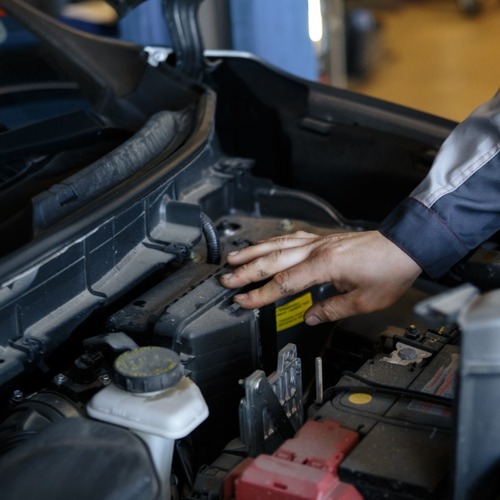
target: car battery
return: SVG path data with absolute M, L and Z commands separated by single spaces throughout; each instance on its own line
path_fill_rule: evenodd
M 339 477 L 357 488 L 365 498 L 443 498 L 443 492 L 449 488 L 448 479 L 452 463 L 454 441 L 453 426 L 453 402 L 455 374 L 459 363 L 458 346 L 441 342 L 439 351 L 434 352 L 424 346 L 428 339 L 424 334 L 421 349 L 402 342 L 397 343 L 391 355 L 381 354 L 364 364 L 358 372 L 345 374 L 336 386 L 326 390 L 323 404 L 313 417 L 317 419 L 335 419 L 345 427 L 360 432 L 360 442 L 339 466 Z
M 310 384 L 314 377 L 314 360 L 318 353 L 322 351 L 331 335 L 332 329 L 331 324 L 324 324 L 313 327 L 306 324 L 304 320 L 304 312 L 314 304 L 336 293 L 332 285 L 326 284 L 325 285 L 315 286 L 301 293 L 281 299 L 270 305 L 263 307 L 261 313 L 261 328 L 266 334 L 262 336 L 263 368 L 268 374 L 273 370 L 278 352 L 290 342 L 297 346 L 298 355 L 302 361 L 304 387 Z
M 234 497 L 238 500 L 279 499 L 315 499 L 332 498 L 350 500 L 357 500 L 362 498 L 358 491 L 351 485 L 341 482 L 337 474 L 338 465 L 349 451 L 358 443 L 358 433 L 343 428 L 335 421 L 308 421 L 298 432 L 295 437 L 284 442 L 273 455 L 259 455 L 241 472 L 234 484 Z

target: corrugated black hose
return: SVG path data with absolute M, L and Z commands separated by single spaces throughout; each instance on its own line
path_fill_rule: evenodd
M 206 241 L 207 247 L 207 262 L 211 264 L 219 264 L 221 259 L 221 245 L 219 236 L 216 228 L 210 218 L 206 214 L 202 212 L 201 215 L 202 230 Z

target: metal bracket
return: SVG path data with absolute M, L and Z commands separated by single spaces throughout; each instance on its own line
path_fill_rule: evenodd
M 240 403 L 240 428 L 241 438 L 248 450 L 249 455 L 254 457 L 262 453 L 272 453 L 287 439 L 293 437 L 295 433 L 303 424 L 303 417 L 301 361 L 297 356 L 297 350 L 295 344 L 288 344 L 278 353 L 278 366 L 276 371 L 266 378 L 264 371 L 258 370 L 244 380 L 245 396 Z

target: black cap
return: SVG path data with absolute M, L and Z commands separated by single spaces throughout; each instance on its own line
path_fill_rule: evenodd
M 173 351 L 166 348 L 154 346 L 136 348 L 126 352 L 117 357 L 114 363 L 115 375 L 115 382 L 117 386 L 129 392 L 136 393 L 144 393 L 164 390 L 176 384 L 183 377 L 183 371 L 179 356 Z

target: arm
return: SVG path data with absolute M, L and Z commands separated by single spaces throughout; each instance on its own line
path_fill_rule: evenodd
M 457 127 L 443 145 L 428 176 L 381 224 L 379 230 L 356 233 L 339 233 L 324 237 L 303 233 L 268 240 L 228 255 L 229 264 L 240 267 L 221 278 L 221 283 L 230 289 L 271 278 L 268 283 L 247 293 L 236 295 L 234 300 L 244 308 L 256 308 L 304 290 L 315 284 L 332 283 L 339 294 L 313 305 L 305 314 L 306 323 L 313 325 L 383 308 L 396 301 L 413 283 L 423 269 L 432 277 L 441 275 L 471 250 L 500 228 L 500 92 L 493 99 L 476 110 L 470 117 Z

